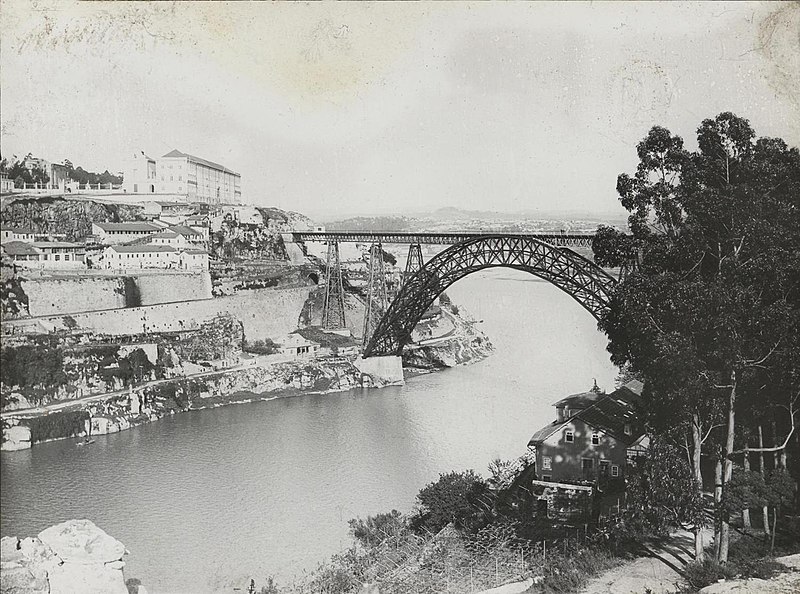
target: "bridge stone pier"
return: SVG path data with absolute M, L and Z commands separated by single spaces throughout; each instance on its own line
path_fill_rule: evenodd
M 402 358 L 399 356 L 377 356 L 368 358 L 356 358 L 354 364 L 362 374 L 362 387 L 381 387 L 391 385 L 404 385 L 404 378 L 402 364 Z

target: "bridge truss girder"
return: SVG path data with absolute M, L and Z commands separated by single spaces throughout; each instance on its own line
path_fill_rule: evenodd
M 608 305 L 616 280 L 592 262 L 569 249 L 551 245 L 531 236 L 480 236 L 451 246 L 434 257 L 409 279 L 405 281 L 399 293 L 377 325 L 364 350 L 363 356 L 400 355 L 405 344 L 410 343 L 413 330 L 423 314 L 441 293 L 458 280 L 474 272 L 491 267 L 506 267 L 526 271 L 552 283 L 570 295 L 597 319 L 601 317 Z
M 322 320 L 322 328 L 328 330 L 338 330 L 346 327 L 343 281 L 339 253 L 338 241 L 328 241 L 326 280 Z
M 404 284 L 417 272 L 424 266 L 423 259 L 420 243 L 413 243 L 409 245 L 409 249 L 407 257 L 406 267 L 402 279 L 402 284 Z
M 369 257 L 369 277 L 365 297 L 365 313 L 362 345 L 366 346 L 387 309 L 388 295 L 382 245 L 377 243 L 371 245 Z

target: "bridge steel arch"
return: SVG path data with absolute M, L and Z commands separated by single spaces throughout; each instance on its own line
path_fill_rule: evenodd
M 569 249 L 555 246 L 530 236 L 514 235 L 487 235 L 468 239 L 449 247 L 430 260 L 405 283 L 377 326 L 363 353 L 364 358 L 375 356 L 400 355 L 404 346 L 411 341 L 412 331 L 424 313 L 441 293 L 459 279 L 486 268 L 503 267 L 525 271 L 550 282 L 571 296 L 598 320 L 606 309 L 617 281 L 593 262 Z

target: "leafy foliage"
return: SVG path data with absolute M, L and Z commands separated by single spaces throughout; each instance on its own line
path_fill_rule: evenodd
M 800 377 L 800 215 L 800 152 L 779 139 L 757 138 L 748 121 L 728 112 L 703 121 L 697 131 L 699 151 L 685 151 L 682 139 L 662 127 L 654 127 L 637 147 L 639 165 L 634 175 L 621 174 L 616 185 L 622 205 L 629 210 L 630 237 L 602 228 L 595 243 L 597 260 L 609 265 L 635 254 L 638 268 L 619 285 L 599 326 L 608 336 L 612 361 L 640 375 L 646 383 L 643 407 L 650 429 L 682 444 L 691 443 L 697 477 L 703 440 L 712 439 L 724 463 L 723 480 L 731 479 L 736 442 L 744 433 L 737 430 L 737 418 L 755 420 L 798 403 L 797 382 Z M 724 542 L 719 556 L 724 560 L 727 548 Z M 724 425 L 724 433 L 714 429 Z
M 674 529 L 683 525 L 703 525 L 703 503 L 691 469 L 678 449 L 662 440 L 655 440 L 644 456 L 637 457 L 632 465 L 628 468 L 626 489 L 627 507 L 623 515 L 623 527 L 628 536 L 666 536 Z
M 374 516 L 368 516 L 366 520 L 359 518 L 352 519 L 348 522 L 351 536 L 365 547 L 372 547 L 376 546 L 390 538 L 397 538 L 407 528 L 405 520 L 400 512 L 393 510 L 391 512 L 385 513 L 380 513 Z
M 269 338 L 262 339 L 264 340 L 247 341 L 244 348 L 245 352 L 261 355 L 268 355 L 276 353 L 279 351 L 278 345 Z
M 45 416 L 25 419 L 24 423 L 31 429 L 31 442 L 36 443 L 47 440 L 74 436 L 82 433 L 85 429 L 84 421 L 89 418 L 87 411 L 63 411 L 51 413 Z
M 489 522 L 491 509 L 491 498 L 487 483 L 471 470 L 465 472 L 451 472 L 447 474 L 441 474 L 437 481 L 429 484 L 418 493 L 417 498 L 420 508 L 419 512 L 412 520 L 412 527 L 417 531 L 437 532 L 452 522 L 458 527 L 474 532 Z

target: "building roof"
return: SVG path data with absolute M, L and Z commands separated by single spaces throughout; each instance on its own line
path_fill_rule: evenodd
M 193 249 L 187 249 L 181 250 L 184 252 L 183 253 L 199 255 L 197 254 L 205 254 L 209 253 L 206 250 L 202 249 L 197 249 L 191 248 Z
M 537 444 L 544 441 L 560 429 L 574 420 L 579 419 L 595 429 L 599 429 L 624 443 L 627 447 L 634 443 L 642 436 L 643 432 L 641 425 L 635 412 L 635 405 L 642 388 L 641 382 L 634 380 L 622 386 L 610 394 L 592 392 L 595 396 L 595 401 L 563 421 L 554 421 L 535 432 L 529 441 L 529 444 Z M 557 407 L 561 403 L 581 394 L 563 399 L 556 403 Z M 625 434 L 625 425 L 630 425 L 630 432 Z
M 97 222 L 96 225 L 105 231 L 139 232 L 154 232 L 158 231 L 162 228 L 149 222 L 127 222 L 119 223 Z
M 183 235 L 187 237 L 194 236 L 202 237 L 202 234 L 187 226 L 181 225 L 172 225 L 167 228 L 171 231 Z
M 215 169 L 220 170 L 235 175 L 239 175 L 239 174 L 217 163 L 192 155 L 184 153 L 175 149 L 164 155 L 162 158 L 186 158 L 190 161 Z
M 605 396 L 605 393 L 598 391 L 590 390 L 590 391 L 574 394 L 566 397 L 552 404 L 557 408 L 582 409 L 586 408 L 596 402 L 600 397 Z
M 42 241 L 40 242 L 35 242 L 31 243 L 38 248 L 83 248 L 83 245 L 78 243 L 65 242 L 55 241 Z
M 164 230 L 149 236 L 150 239 L 155 238 L 173 238 L 178 237 L 179 234 L 173 231 L 168 230 Z
M 33 255 L 41 253 L 33 244 L 20 241 L 11 241 L 6 243 L 2 244 L 3 251 L 10 255 Z
M 286 347 L 295 347 L 312 346 L 318 343 L 313 342 L 298 334 L 293 333 L 288 335 L 285 339 L 280 342 L 281 346 Z
M 543 442 L 560 428 L 569 423 L 569 421 L 560 422 L 558 421 L 553 421 L 553 422 L 537 430 L 529 440 L 529 444 L 534 444 Z
M 125 245 L 111 246 L 110 249 L 120 253 L 147 253 L 164 252 L 168 253 L 170 252 L 175 253 L 177 250 L 171 246 L 165 245 L 154 245 L 147 244 L 143 245 Z

